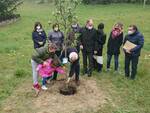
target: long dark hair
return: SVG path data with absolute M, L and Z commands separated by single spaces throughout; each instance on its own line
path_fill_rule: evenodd
M 98 26 L 98 29 L 104 29 L 104 23 L 100 23 Z
M 59 24 L 57 23 L 53 24 L 52 27 L 53 31 L 56 26 L 57 26 L 59 31 Z
M 37 31 L 36 30 L 36 27 L 39 25 L 42 29 L 42 24 L 39 22 L 35 22 L 33 32 Z

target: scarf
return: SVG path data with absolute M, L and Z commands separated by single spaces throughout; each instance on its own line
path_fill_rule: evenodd
M 113 39 L 118 38 L 118 37 L 122 32 L 121 28 L 113 28 L 112 33 L 112 37 Z

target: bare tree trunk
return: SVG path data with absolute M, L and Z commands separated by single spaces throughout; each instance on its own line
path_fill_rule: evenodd
M 145 8 L 145 7 L 147 0 L 144 0 L 143 4 L 143 8 Z

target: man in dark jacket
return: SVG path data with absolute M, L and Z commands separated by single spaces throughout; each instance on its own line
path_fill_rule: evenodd
M 79 55 L 77 49 L 74 47 L 70 47 L 65 50 L 63 52 L 61 56 L 61 60 L 64 60 L 62 59 L 67 57 L 70 63 L 70 67 L 69 76 L 67 82 L 69 83 L 70 80 L 73 75 L 75 74 L 75 81 L 78 86 L 80 84 L 79 80 L 80 68 L 79 59 Z
M 45 61 L 50 58 L 57 58 L 57 55 L 55 53 L 56 49 L 56 45 L 54 44 L 50 44 L 50 45 L 43 47 L 40 48 L 36 51 L 35 52 L 32 56 L 31 62 L 32 66 L 33 78 L 33 88 L 38 92 L 40 88 L 40 85 L 38 83 L 38 74 L 36 69 L 38 64 L 45 64 L 46 66 L 46 62 Z
M 103 49 L 103 45 L 105 44 L 106 40 L 106 35 L 103 30 L 104 29 L 104 25 L 105 24 L 101 23 L 98 25 L 97 36 L 97 40 L 95 41 L 97 41 L 96 45 L 97 43 L 96 48 L 96 54 L 94 54 L 94 58 L 95 56 L 94 61 L 94 68 L 95 68 L 99 71 L 97 72 L 101 72 L 103 65 L 103 55 L 102 57 Z
M 136 45 L 137 46 L 131 49 L 124 49 L 125 55 L 125 75 L 126 77 L 130 77 L 130 61 L 132 64 L 131 79 L 135 79 L 135 78 L 137 71 L 137 67 L 140 54 L 141 50 L 142 46 L 143 48 L 144 42 L 144 38 L 142 34 L 140 33 L 135 25 L 130 25 L 128 29 L 128 33 L 125 37 L 124 42 L 125 45 L 126 41 L 128 41 Z
M 84 74 L 86 74 L 90 77 L 92 75 L 93 65 L 93 56 L 95 48 L 97 33 L 95 29 L 93 27 L 93 20 L 91 19 L 87 21 L 85 28 L 82 29 L 82 32 L 79 38 L 80 46 L 81 51 L 82 49 L 83 59 L 83 68 Z M 89 65 L 87 68 L 87 58 L 89 61 Z

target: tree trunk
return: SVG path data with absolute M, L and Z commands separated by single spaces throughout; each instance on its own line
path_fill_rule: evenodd
M 144 0 L 143 5 L 144 9 L 145 8 L 146 2 L 148 0 Z

